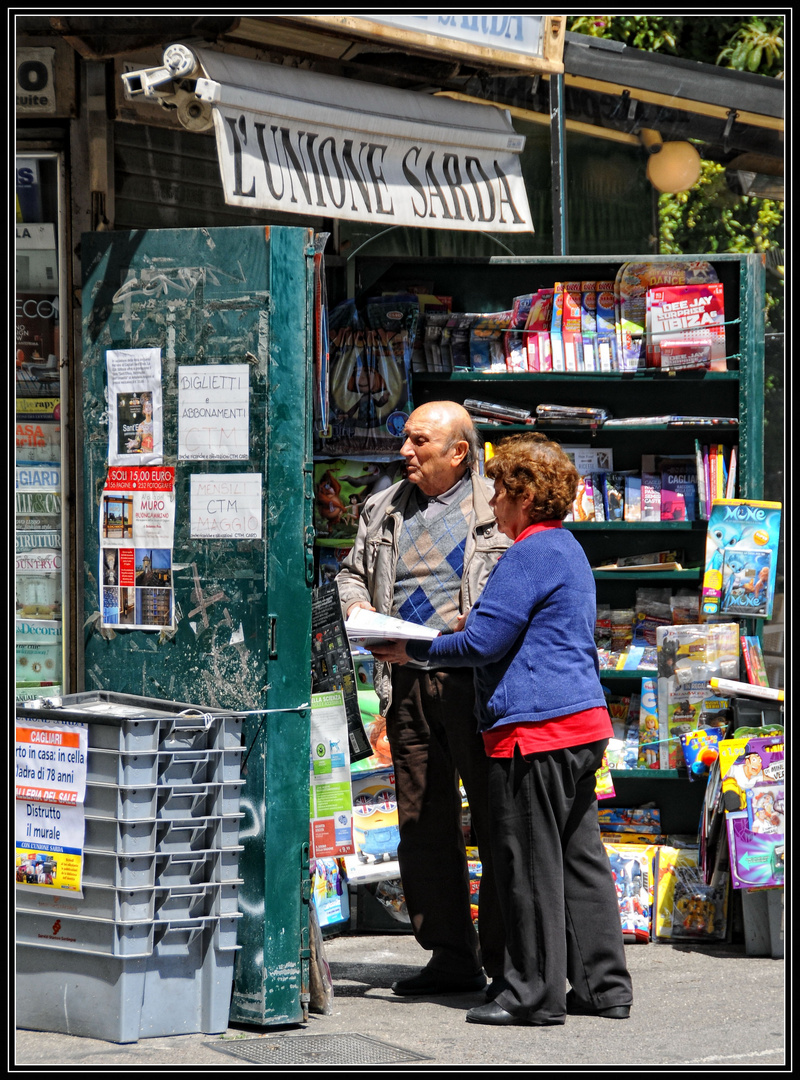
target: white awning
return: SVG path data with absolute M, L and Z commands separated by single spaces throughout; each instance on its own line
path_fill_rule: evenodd
M 165 67 L 124 74 L 128 92 L 179 105 L 178 114 L 188 128 L 209 126 L 212 112 L 226 204 L 299 214 L 367 221 L 380 224 L 496 232 L 533 232 L 519 158 L 526 139 L 516 133 L 506 110 L 395 89 L 183 46 L 170 46 L 165 52 Z M 191 54 L 196 61 L 190 79 L 185 76 Z

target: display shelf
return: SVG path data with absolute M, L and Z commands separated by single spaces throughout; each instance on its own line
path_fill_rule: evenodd
M 699 582 L 703 573 L 700 568 L 686 568 L 679 571 L 605 571 L 593 570 L 595 581 L 614 581 L 620 584 L 620 578 L 634 577 L 638 582 L 646 581 L 651 582 L 676 583 Z
M 671 769 L 629 769 L 617 770 L 611 769 L 610 773 L 613 780 L 671 780 L 678 779 L 685 775 L 685 770 Z
M 357 257 L 354 278 L 363 285 L 363 296 L 400 292 L 412 282 L 430 282 L 430 293 L 452 297 L 452 312 L 490 312 L 510 310 L 514 298 L 565 281 L 611 281 L 623 263 L 665 264 L 707 260 L 724 286 L 727 371 L 664 371 L 654 368 L 613 372 L 417 371 L 412 374 L 412 395 L 415 406 L 431 401 L 477 399 L 511 404 L 535 414 L 537 405 L 552 404 L 601 408 L 613 420 L 671 415 L 734 418 L 738 424 L 646 423 L 549 426 L 476 422 L 481 439 L 493 443 L 507 435 L 538 430 L 556 441 L 573 446 L 612 448 L 614 472 L 639 472 L 645 456 L 695 455 L 696 444 L 738 445 L 737 498 L 763 499 L 764 377 L 764 264 L 762 256 L 725 253 L 710 255 L 494 257 L 484 259 L 377 257 Z M 707 521 L 618 521 L 564 522 L 583 547 L 592 566 L 611 565 L 621 556 L 637 556 L 657 550 L 680 550 L 681 571 L 594 571 L 598 604 L 622 608 L 633 607 L 639 586 L 699 589 L 704 567 Z M 664 832 L 695 832 L 706 784 L 693 782 L 681 770 L 621 770 L 612 772 L 617 794 L 604 805 L 634 806 L 653 801 L 661 806 Z M 601 682 L 620 691 L 644 679 L 657 677 L 656 670 L 611 670 L 600 670 Z
M 607 679 L 622 681 L 640 680 L 644 678 L 657 678 L 657 669 L 643 668 L 633 670 L 609 669 L 604 669 L 600 668 L 600 678 L 601 682 Z

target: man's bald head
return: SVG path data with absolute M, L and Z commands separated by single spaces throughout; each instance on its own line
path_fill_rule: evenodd
M 432 401 L 421 404 L 411 413 L 405 426 L 405 441 L 400 451 L 407 464 L 407 478 L 428 495 L 439 495 L 450 489 L 467 471 L 477 459 L 478 439 L 471 416 L 463 406 L 454 401 Z

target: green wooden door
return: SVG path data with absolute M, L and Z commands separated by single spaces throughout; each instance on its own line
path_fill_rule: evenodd
M 243 711 L 246 743 L 241 827 L 239 944 L 231 1019 L 265 1026 L 303 1020 L 308 998 L 308 748 L 309 744 L 311 567 L 310 371 L 314 238 L 308 229 L 244 227 L 86 234 L 82 239 L 83 285 L 84 610 L 83 686 Z M 174 542 L 172 553 L 173 625 L 163 630 L 103 626 L 99 575 L 102 498 L 111 456 L 119 450 L 120 411 L 109 420 L 108 350 L 159 349 L 164 465 L 175 467 Z M 250 427 L 243 458 L 186 459 L 186 441 L 179 432 L 179 410 L 187 411 L 178 376 L 203 376 L 210 366 L 245 365 Z M 251 493 L 260 484 L 261 535 L 242 537 L 238 526 L 209 536 L 190 505 L 201 475 L 230 493 L 238 476 Z

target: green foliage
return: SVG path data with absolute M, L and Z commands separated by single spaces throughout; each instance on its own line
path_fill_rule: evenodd
M 690 190 L 675 194 L 661 194 L 658 204 L 660 252 L 666 254 L 764 252 L 783 245 L 784 207 L 782 202 L 736 195 L 727 188 L 724 165 L 703 160 L 700 179 Z M 783 329 L 783 282 L 772 277 L 768 284 L 767 305 L 767 323 L 776 328 Z
M 782 78 L 784 50 L 784 18 L 780 16 L 749 16 L 742 18 L 719 16 L 646 16 L 586 15 L 568 17 L 568 29 L 573 32 L 616 40 L 635 48 L 674 55 L 687 59 Z
M 666 53 L 692 60 L 782 78 L 784 17 L 780 16 L 647 16 L 590 15 L 567 17 L 569 31 L 615 40 L 646 51 Z M 723 165 L 704 160 L 700 180 L 687 192 L 660 195 L 658 202 L 660 253 L 764 252 L 783 247 L 784 210 L 782 202 L 734 195 L 726 185 Z M 783 330 L 783 278 L 772 274 L 767 281 L 767 326 Z

